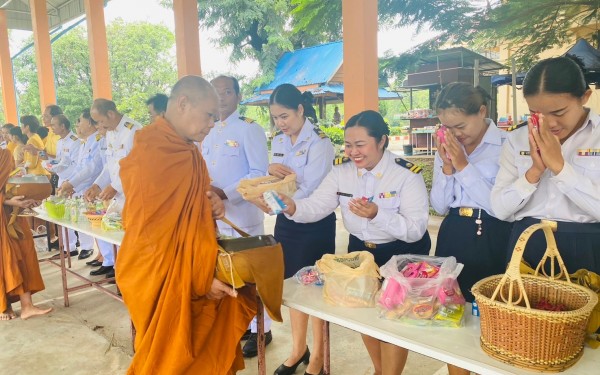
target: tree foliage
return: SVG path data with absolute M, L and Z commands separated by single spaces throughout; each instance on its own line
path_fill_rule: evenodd
M 147 23 L 126 23 L 120 19 L 107 26 L 107 34 L 113 98 L 119 111 L 141 122 L 147 122 L 149 119 L 145 102 L 150 96 L 160 92 L 165 93 L 177 80 L 175 61 L 172 51 L 175 43 L 174 36 L 166 27 Z M 82 26 L 78 26 L 62 36 L 52 44 L 53 63 L 58 104 L 73 123 L 78 118 L 84 108 L 89 108 L 92 102 L 92 92 L 91 73 L 86 29 Z M 20 115 L 41 113 L 34 50 L 30 48 L 13 60 Z

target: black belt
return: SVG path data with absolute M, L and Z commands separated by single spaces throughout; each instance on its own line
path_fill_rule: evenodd
M 570 222 L 547 220 L 552 221 L 557 223 L 557 228 L 556 232 L 580 233 L 583 234 L 600 234 L 600 223 L 584 223 Z M 531 225 L 539 223 L 542 219 L 527 217 L 518 221 L 518 223 L 527 225 Z
M 474 208 L 466 207 L 458 207 L 456 208 L 450 208 L 449 214 L 463 217 L 482 218 L 490 218 L 497 219 L 488 213 L 483 209 Z
M 398 246 L 398 242 L 404 244 L 404 242 L 400 240 L 392 241 L 393 242 L 383 243 L 377 244 L 372 242 L 366 241 L 364 241 L 355 236 L 351 234 L 350 235 L 351 240 L 356 241 L 363 243 L 366 248 L 371 249 L 383 249 L 394 246 L 394 247 Z

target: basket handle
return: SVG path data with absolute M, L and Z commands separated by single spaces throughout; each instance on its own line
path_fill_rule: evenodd
M 233 223 L 228 219 L 224 217 L 220 219 L 221 221 L 230 226 L 243 237 L 250 237 L 252 236 L 248 233 L 244 231 L 239 227 Z
M 557 228 L 557 223 L 552 221 L 542 220 L 539 224 L 535 224 L 527 228 L 519 237 L 515 245 L 512 256 L 505 273 L 495 290 L 492 296 L 492 300 L 495 300 L 499 292 L 500 297 L 507 305 L 511 306 L 519 303 L 524 299 L 527 308 L 530 308 L 530 303 L 523 284 L 520 271 L 520 265 L 525 247 L 529 239 L 534 232 L 541 229 L 544 233 L 547 244 L 546 250 L 535 271 L 536 277 L 540 270 L 547 277 L 553 279 L 559 279 L 564 275 L 568 275 L 563 261 L 558 251 L 553 233 Z M 547 275 L 543 266 L 549 259 L 551 262 L 551 275 Z M 555 275 L 554 263 L 556 259 L 559 265 L 559 273 Z M 508 297 L 504 295 L 504 287 L 508 284 L 509 288 L 508 293 Z

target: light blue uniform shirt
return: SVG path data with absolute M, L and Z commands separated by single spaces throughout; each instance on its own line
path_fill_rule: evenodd
M 307 119 L 306 120 L 293 146 L 290 137 L 280 132 L 278 132 L 272 140 L 271 147 L 272 156 L 271 163 L 280 163 L 290 168 L 296 173 L 297 179 L 297 190 L 293 197 L 295 199 L 307 198 L 319 185 L 331 169 L 335 153 L 332 143 L 326 136 Z
M 490 214 L 494 215 L 491 205 L 491 193 L 499 168 L 499 161 L 502 150 L 502 146 L 507 136 L 505 131 L 499 129 L 491 119 L 484 119 L 489 126 L 480 143 L 471 154 L 466 156 L 468 164 L 462 171 L 449 175 L 444 174 L 442 170 L 443 162 L 439 154 L 435 155 L 432 187 L 430 197 L 432 207 L 440 214 L 447 214 L 450 208 L 465 207 L 483 209 Z
M 83 194 L 86 190 L 90 188 L 103 169 L 103 149 L 105 146 L 105 137 L 96 132 L 88 137 L 80 150 L 76 169 L 71 176 L 67 178 L 73 186 L 76 193 Z
M 527 181 L 525 174 L 532 165 L 528 135 L 528 127 L 524 126 L 510 133 L 502 151 L 500 162 L 500 168 L 492 194 L 492 206 L 499 219 L 513 221 L 528 217 L 578 223 L 600 223 L 600 116 L 589 109 L 588 116 L 581 127 L 560 146 L 564 160 L 563 169 L 556 175 L 547 169 L 542 175 L 538 183 L 532 184 Z
M 57 174 L 59 178 L 59 184 L 63 181 L 75 171 L 80 150 L 82 143 L 78 137 L 71 132 L 69 132 L 67 136 L 58 140 L 57 145 L 57 154 L 55 159 L 51 162 L 52 167 L 51 171 Z
M 241 227 L 245 228 L 261 224 L 264 220 L 264 213 L 253 204 L 244 200 L 236 190 L 240 180 L 266 176 L 268 168 L 268 153 L 266 136 L 262 127 L 253 121 L 247 122 L 246 118 L 240 116 L 240 112 L 236 111 L 223 121 L 216 122 L 214 127 L 202 142 L 201 148 L 213 186 L 217 187 L 223 190 L 228 199 L 224 200 L 226 217 L 231 221 Z M 219 228 L 231 228 L 227 225 L 218 221 Z

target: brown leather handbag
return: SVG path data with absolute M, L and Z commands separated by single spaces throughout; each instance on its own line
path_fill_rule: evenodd
M 242 238 L 226 239 L 217 240 L 219 246 L 216 267 L 216 278 L 236 289 L 242 288 L 247 284 L 255 284 L 257 291 L 269 314 L 276 321 L 282 322 L 280 308 L 282 299 L 284 271 L 283 252 L 281 246 L 272 235 L 251 236 L 225 218 L 222 221 L 229 225 L 240 234 Z

